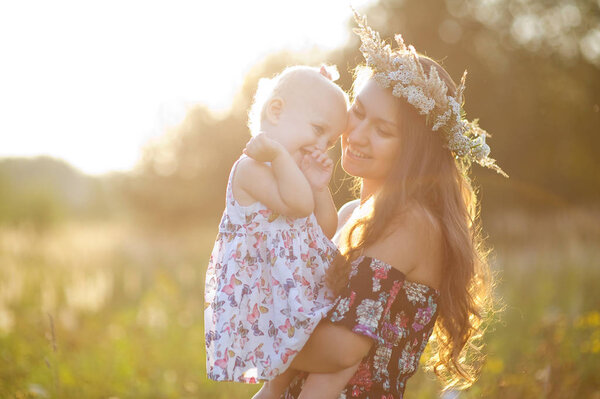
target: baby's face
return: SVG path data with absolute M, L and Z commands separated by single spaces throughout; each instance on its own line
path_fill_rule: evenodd
M 346 104 L 342 96 L 332 88 L 322 85 L 325 87 L 308 87 L 300 93 L 296 93 L 295 98 L 290 98 L 284 106 L 280 121 L 278 125 L 278 141 L 283 144 L 295 160 L 299 162 L 304 154 L 311 152 L 316 148 L 324 152 L 334 145 L 346 127 L 347 119 L 347 113 Z

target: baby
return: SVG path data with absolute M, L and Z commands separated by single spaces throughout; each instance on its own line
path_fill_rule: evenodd
M 328 186 L 334 164 L 325 152 L 333 146 L 346 126 L 348 97 L 332 80 L 327 69 L 297 66 L 288 68 L 271 80 L 261 80 L 250 115 L 251 136 L 242 156 L 233 165 L 228 182 L 225 208 L 207 270 L 205 293 L 205 331 L 208 377 L 214 380 L 248 382 L 268 381 L 255 398 L 278 398 L 295 372 L 289 368 L 292 360 L 304 345 L 318 323 L 330 309 L 333 298 L 325 283 L 324 273 L 338 250 L 330 240 L 337 227 L 337 213 Z M 326 376 L 331 386 L 331 378 L 340 379 L 340 391 L 352 374 L 348 371 L 329 375 L 310 375 L 305 387 L 307 392 L 318 386 L 319 379 Z

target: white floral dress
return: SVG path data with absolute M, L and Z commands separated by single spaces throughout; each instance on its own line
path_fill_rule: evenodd
M 239 159 L 232 168 L 227 187 L 225 208 L 207 270 L 205 284 L 205 336 L 208 377 L 213 380 L 255 383 L 261 380 L 269 380 L 286 370 L 295 356 L 303 346 L 318 323 L 329 311 L 334 298 L 324 282 L 325 271 L 337 252 L 336 246 L 324 235 L 314 215 L 304 218 L 294 218 L 278 215 L 259 202 L 243 207 L 233 198 L 232 181 Z

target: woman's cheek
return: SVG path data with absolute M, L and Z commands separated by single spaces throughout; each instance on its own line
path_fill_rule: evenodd
M 398 156 L 399 150 L 400 142 L 399 138 L 395 137 L 387 137 L 381 145 L 381 148 L 385 150 L 387 154 L 387 158 L 389 162 L 391 162 Z
M 375 155 L 377 156 L 377 158 L 384 162 L 391 162 L 396 156 L 399 143 L 397 137 L 383 137 L 380 135 L 376 134 L 372 136 L 371 141 Z

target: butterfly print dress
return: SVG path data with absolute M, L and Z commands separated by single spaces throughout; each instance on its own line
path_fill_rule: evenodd
M 326 269 L 337 252 L 336 246 L 324 235 L 313 214 L 305 218 L 292 218 L 276 214 L 259 202 L 243 207 L 234 199 L 232 191 L 232 180 L 238 160 L 231 171 L 227 187 L 225 208 L 207 270 L 205 284 L 205 336 L 208 377 L 214 380 L 255 383 L 261 380 L 270 380 L 285 370 L 305 343 L 318 323 L 329 311 L 333 298 L 324 281 Z

